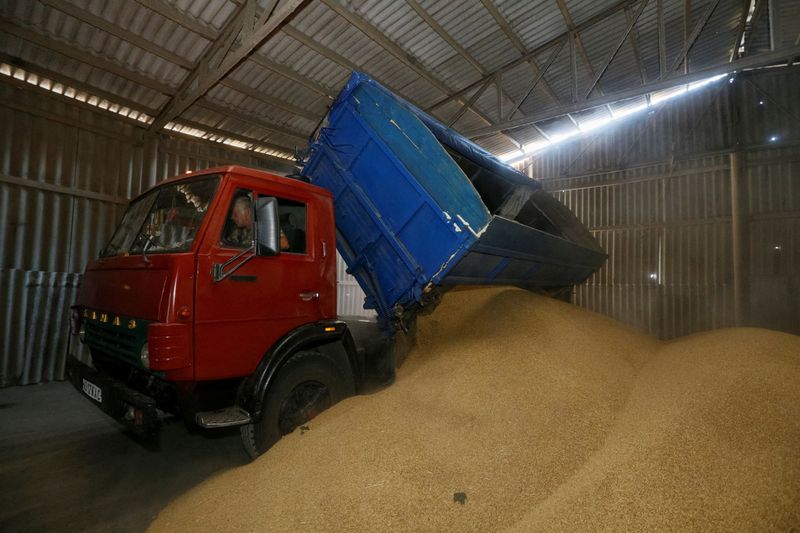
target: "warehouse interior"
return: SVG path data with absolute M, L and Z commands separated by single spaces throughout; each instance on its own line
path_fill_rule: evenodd
M 0 0 L 0 251 L 0 476 L 11 481 L 0 497 L 0 530 L 277 529 L 366 530 L 545 529 L 744 529 L 792 531 L 800 527 L 800 340 L 800 3 L 789 0 Z M 418 342 L 393 385 L 338 405 L 251 464 L 243 453 L 237 428 L 207 432 L 168 420 L 156 448 L 144 445 L 91 405 L 66 380 L 68 354 L 90 363 L 89 350 L 70 334 L 70 307 L 78 301 L 85 270 L 110 240 L 130 201 L 169 177 L 235 164 L 284 176 L 293 175 L 352 73 L 358 71 L 532 179 L 573 212 L 608 256 L 603 266 L 568 294 L 569 305 L 536 296 L 476 293 L 473 302 L 507 318 L 473 326 L 489 339 L 525 315 L 536 319 L 535 339 L 571 365 L 554 381 L 573 379 L 572 394 L 523 396 L 558 417 L 585 421 L 567 432 L 526 403 L 519 416 L 552 432 L 552 440 L 525 431 L 497 441 L 493 434 L 521 424 L 509 415 L 482 411 L 476 391 L 492 394 L 455 370 L 471 364 L 490 381 L 518 383 L 520 376 L 492 373 L 480 357 L 457 358 L 439 337 L 462 335 L 454 323 L 469 324 L 470 290 L 453 290 L 430 316 L 420 317 Z M 624 407 L 642 391 L 618 365 L 648 374 L 643 351 L 681 357 L 680 345 L 714 357 L 746 347 L 755 351 L 728 364 L 753 377 L 730 380 L 758 399 L 759 414 L 746 414 L 754 429 L 744 437 L 711 430 L 711 410 L 681 426 L 665 414 L 663 427 L 688 441 L 704 435 L 754 470 L 766 505 L 744 495 L 710 497 L 717 478 L 733 483 L 708 449 L 684 464 L 699 465 L 687 490 L 679 481 L 663 489 L 654 478 L 684 479 L 685 470 L 647 463 L 652 476 L 563 477 L 546 472 L 580 472 L 613 453 L 604 448 L 612 427 L 634 425 Z M 298 484 L 291 469 L 305 464 L 357 454 L 398 481 L 370 481 L 367 471 L 324 470 L 323 483 L 342 488 L 341 507 L 324 487 Z M 381 431 L 394 422 L 413 425 L 414 410 L 449 399 L 460 404 L 441 407 L 443 442 L 395 443 Z M 335 287 L 338 315 L 373 319 L 375 312 L 363 307 L 365 293 L 339 256 Z M 524 477 L 466 486 L 442 452 L 450 447 L 464 462 Z M 709 368 L 696 375 L 676 366 L 672 393 L 702 396 L 727 379 Z M 654 500 L 598 504 L 591 495 L 569 501 L 564 490 L 615 491 L 611 480 L 624 478 L 635 495 L 652 489 Z M 513 493 L 531 497 L 528 512 L 507 509 L 489 494 L 489 486 L 504 503 Z M 746 404 L 734 386 L 709 402 L 735 410 Z M 535 466 L 515 450 L 529 447 L 523 436 L 553 458 Z M 531 384 L 546 369 L 513 355 L 514 364 Z M 491 341 L 466 336 L 458 346 L 498 355 Z M 374 436 L 376 445 L 357 450 L 355 437 L 344 437 L 344 423 L 366 442 Z M 570 521 L 569 507 L 584 509 L 596 522 Z M 769 354 L 781 363 L 752 370 L 752 360 Z M 776 444 L 744 449 L 757 432 Z M 436 411 L 416 422 L 434 435 Z M 253 516 L 262 526 L 247 522 L 250 499 L 263 508 Z M 272 485 L 256 496 L 237 486 Z M 477 428 L 474 433 L 447 432 L 451 424 Z M 592 372 L 605 381 L 588 384 L 581 372 Z M 567 440 L 584 447 L 557 453 Z M 503 350 L 523 350 L 511 338 Z

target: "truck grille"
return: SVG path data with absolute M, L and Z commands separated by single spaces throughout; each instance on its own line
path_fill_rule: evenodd
M 142 365 L 139 356 L 144 340 L 139 331 L 126 329 L 107 323 L 103 323 L 89 319 L 85 324 L 86 340 L 89 346 L 109 355 L 124 359 L 138 366 Z

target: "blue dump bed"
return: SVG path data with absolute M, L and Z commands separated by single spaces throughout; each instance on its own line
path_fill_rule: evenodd
M 505 284 L 531 289 L 558 289 L 582 282 L 603 264 L 606 256 L 590 234 L 570 211 L 542 189 L 540 184 L 512 168 L 359 72 L 353 74 L 339 95 L 328 116 L 328 123 L 310 145 L 310 154 L 302 173 L 314 183 L 334 192 L 338 250 L 367 295 L 364 307 L 374 309 L 384 321 L 425 304 L 427 295 L 441 287 L 468 284 Z

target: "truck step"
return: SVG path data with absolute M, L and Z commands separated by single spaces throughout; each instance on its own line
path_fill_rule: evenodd
M 251 422 L 251 418 L 248 413 L 236 406 L 231 406 L 223 409 L 196 413 L 195 420 L 198 425 L 205 428 L 218 428 L 235 426 L 247 424 Z

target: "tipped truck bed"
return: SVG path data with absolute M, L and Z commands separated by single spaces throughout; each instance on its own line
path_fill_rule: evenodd
M 415 107 L 401 99 L 364 74 L 354 73 L 339 95 L 328 116 L 328 124 L 310 145 L 310 156 L 302 172 L 314 183 L 334 192 L 338 250 L 367 295 L 365 305 L 386 320 L 422 303 L 430 287 L 470 284 L 506 284 L 532 289 L 554 289 L 581 283 L 602 265 L 607 257 L 581 222 L 564 206 L 543 190 L 540 184 L 508 166 Z

